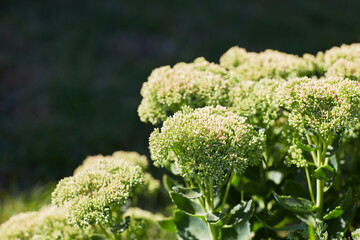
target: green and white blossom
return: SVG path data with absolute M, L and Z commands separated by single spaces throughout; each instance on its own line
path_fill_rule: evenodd
M 254 166 L 261 162 L 265 139 L 264 133 L 255 131 L 253 127 L 245 122 L 245 118 L 239 116 L 227 110 L 226 108 L 218 106 L 219 107 L 206 107 L 194 110 L 188 107 L 177 113 L 165 121 L 161 130 L 155 129 L 150 138 L 150 150 L 152 159 L 156 166 L 169 166 L 172 162 L 181 176 L 188 178 L 198 177 L 203 182 L 211 181 L 216 186 L 222 182 L 227 171 L 231 168 L 238 174 L 243 173 L 247 166 Z
M 218 65 L 207 61 L 203 58 L 198 58 L 192 63 L 178 63 L 172 68 L 168 66 L 161 67 L 154 70 L 149 77 L 147 82 L 144 83 L 141 92 L 143 99 L 138 109 L 138 111 L 141 121 L 146 122 L 150 122 L 153 124 L 158 124 L 166 119 L 168 113 L 174 113 L 186 105 L 196 108 L 212 105 L 211 106 L 221 105 L 225 106 L 229 105 L 229 92 L 231 88 L 231 82 L 236 76 Z
M 80 240 L 87 239 L 94 233 L 93 229 L 87 229 L 83 230 L 71 225 L 67 223 L 65 216 L 65 208 L 50 205 L 42 207 L 39 211 L 27 212 L 21 213 L 13 216 L 7 221 L 0 226 L 0 233 L 1 239 L 8 240 L 22 240 L 26 239 L 31 240 L 52 240 L 56 239 L 71 240 Z
M 306 128 L 310 129 L 323 136 L 327 136 L 338 133 L 351 128 L 359 122 L 360 108 L 360 82 L 354 81 L 337 77 L 333 77 L 317 79 L 305 78 L 297 78 L 289 80 L 278 88 L 274 96 L 274 102 L 281 107 L 289 111 L 289 123 L 293 128 L 294 131 L 304 132 Z
M 60 181 L 52 194 L 52 201 L 54 205 L 66 207 L 66 215 L 69 222 L 80 227 L 85 227 L 92 224 L 108 225 L 112 220 L 110 215 L 113 209 L 118 209 L 130 203 L 132 197 L 136 187 L 143 183 L 143 172 L 139 166 L 130 166 L 124 161 L 114 161 L 110 158 L 104 158 L 86 170 L 81 171 L 72 177 L 66 178 Z
M 315 72 L 315 67 L 311 58 L 307 57 L 302 58 L 298 56 L 284 53 L 269 49 L 259 53 L 251 52 L 247 52 L 246 49 L 235 46 L 229 49 L 220 59 L 220 65 L 225 68 L 236 72 L 244 79 L 257 81 L 263 78 L 281 78 L 285 79 L 295 77 L 312 76 Z
M 319 52 L 316 57 L 317 59 L 317 63 L 322 67 L 325 72 L 327 71 L 335 64 L 340 60 L 344 60 L 352 62 L 356 62 L 360 60 L 360 43 L 353 43 L 355 44 L 348 45 L 344 44 L 339 47 L 334 47 L 324 52 Z

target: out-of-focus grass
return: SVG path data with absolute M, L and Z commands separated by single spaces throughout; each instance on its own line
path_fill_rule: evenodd
M 55 183 L 50 183 L 40 186 L 35 186 L 31 188 L 24 191 L 20 191 L 20 189 L 15 185 L 7 190 L 0 189 L 0 224 L 7 220 L 13 215 L 17 214 L 21 212 L 32 211 L 36 211 L 40 209 L 44 205 L 50 203 L 51 199 L 51 193 L 55 187 Z

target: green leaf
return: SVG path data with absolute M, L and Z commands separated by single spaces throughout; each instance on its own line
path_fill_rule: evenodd
M 328 181 L 335 175 L 335 171 L 334 170 L 331 166 L 327 165 L 317 168 L 313 173 L 312 176 L 316 178 L 316 179 Z
M 243 202 L 237 205 L 233 208 L 231 209 L 229 214 L 230 216 L 229 220 L 228 221 L 224 227 L 225 228 L 234 226 L 238 224 L 242 224 L 249 220 L 251 217 L 254 211 L 254 202 L 251 200 L 247 202 Z
M 172 189 L 176 192 L 184 197 L 189 198 L 187 199 L 192 199 L 197 198 L 203 195 L 200 190 L 201 189 L 195 188 L 188 188 L 184 187 L 174 186 Z
M 256 218 L 264 227 L 274 231 L 292 231 L 301 229 L 305 229 L 307 227 L 303 225 L 288 226 L 286 227 L 281 227 L 275 228 L 277 227 L 273 227 L 269 225 L 260 219 L 259 217 L 255 215 Z
M 296 181 L 291 179 L 287 179 L 289 180 L 286 180 L 283 189 L 283 194 L 285 195 L 289 195 L 295 197 L 302 197 L 304 198 L 309 197 L 309 193 L 308 190 L 305 189 L 303 185 L 302 185 Z
M 349 207 L 352 201 L 352 189 L 349 187 L 344 197 L 341 201 L 340 205 L 338 205 L 331 210 L 327 212 L 327 213 L 323 218 L 323 219 L 328 220 L 333 218 L 337 218 L 343 214 Z
M 345 233 L 350 224 L 356 213 L 357 201 L 357 199 L 355 199 L 350 205 L 350 206 L 340 217 L 327 221 L 328 226 L 327 230 L 330 236 L 337 236 L 338 233 Z
M 164 219 L 157 221 L 161 228 L 168 232 L 171 232 L 176 233 L 176 228 L 175 223 L 173 218 L 168 218 Z
M 313 211 L 313 204 L 310 200 L 303 198 L 299 197 L 287 196 L 283 196 L 279 195 L 274 192 L 273 191 L 273 195 L 276 201 L 277 202 L 283 207 L 293 212 L 305 213 L 309 213 Z
M 304 144 L 300 141 L 296 141 L 296 145 L 301 149 L 305 151 L 310 152 L 315 151 L 317 149 L 316 146 L 312 145 L 308 145 Z
M 187 215 L 180 211 L 175 211 L 174 214 L 174 221 L 176 226 L 177 232 L 179 239 L 190 240 L 207 240 L 211 239 L 211 236 L 208 228 L 205 222 L 200 218 Z
M 329 159 L 330 163 L 334 169 L 335 172 L 338 172 L 338 162 L 336 156 L 337 155 L 333 155 L 329 157 Z
M 186 213 L 193 216 L 204 216 L 205 214 L 204 210 L 202 209 L 201 205 L 177 193 L 172 191 L 172 192 L 169 193 L 171 198 L 173 202 L 177 207 L 179 209 L 185 213 Z
M 210 223 L 215 223 L 219 221 L 223 216 L 224 218 L 224 215 L 222 213 L 218 212 L 213 212 L 215 213 L 208 212 L 205 216 L 206 221 Z
M 170 177 L 168 175 L 164 174 L 163 177 L 163 184 L 168 193 L 172 191 L 172 188 L 177 185 L 175 181 Z
M 246 182 L 242 187 L 242 190 L 246 193 L 252 196 L 255 195 L 262 196 L 266 195 L 267 191 L 267 190 L 264 185 L 261 184 L 255 181 L 249 180 L 251 181 Z
M 221 230 L 221 240 L 246 240 L 250 239 L 250 226 L 249 222 L 245 222 L 245 223 L 236 225 L 231 228 L 226 228 Z
M 115 232 L 120 233 L 124 232 L 129 226 L 130 224 L 130 216 L 126 216 L 122 221 L 122 222 L 119 223 L 121 224 L 115 224 L 115 225 L 111 227 L 111 232 Z
M 334 156 L 335 154 L 338 150 L 341 145 L 342 141 L 342 136 L 341 134 L 334 139 L 332 144 L 328 146 L 326 154 L 327 158 L 328 157 Z

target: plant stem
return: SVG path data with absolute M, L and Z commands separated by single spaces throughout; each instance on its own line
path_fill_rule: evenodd
M 306 176 L 307 178 L 308 186 L 312 202 L 315 204 L 315 200 L 314 195 L 312 182 L 308 167 L 305 167 Z
M 114 240 L 112 239 L 116 240 L 116 239 L 112 237 L 104 227 L 99 223 L 98 222 L 98 226 L 99 226 L 101 231 L 105 236 L 108 240 Z
M 320 180 L 318 179 L 316 180 L 317 186 L 317 191 L 316 206 L 319 214 L 319 218 L 322 218 L 323 210 L 323 203 L 324 187 L 324 180 Z
M 226 186 L 226 188 L 224 196 L 221 207 L 222 211 L 223 212 L 224 212 L 225 206 L 229 191 L 231 184 L 231 183 L 233 176 L 233 169 L 231 168 L 229 173 L 230 175 L 228 182 Z

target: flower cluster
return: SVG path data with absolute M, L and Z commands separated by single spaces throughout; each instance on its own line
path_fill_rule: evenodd
M 27 212 L 18 214 L 13 216 L 6 222 L 0 226 L 0 235 L 2 239 L 21 240 L 25 239 L 34 240 L 54 240 L 52 239 L 77 240 L 88 239 L 93 233 L 92 229 L 82 230 L 76 227 L 67 224 L 65 216 L 65 209 L 61 207 L 59 208 L 50 204 L 49 206 L 45 206 L 37 212 Z
M 148 162 L 147 157 L 136 152 L 128 151 L 130 152 L 124 151 L 117 151 L 112 154 L 112 156 L 104 156 L 100 154 L 99 155 L 89 156 L 84 160 L 82 164 L 75 169 L 74 174 L 74 175 L 81 171 L 85 170 L 91 167 L 96 164 L 101 160 L 105 158 L 113 158 L 114 161 L 120 160 L 121 161 L 125 161 L 128 165 L 133 166 L 139 166 L 144 170 L 146 170 L 148 166 Z
M 158 213 L 154 214 L 148 211 L 138 208 L 129 208 L 124 214 L 124 216 L 130 216 L 130 220 L 129 231 L 124 232 L 123 234 L 124 239 L 138 239 L 145 240 L 162 239 L 173 240 L 177 239 L 175 234 L 167 232 L 168 231 L 163 231 L 158 223 L 158 221 L 164 220 L 165 218 L 164 216 Z
M 340 59 L 335 62 L 332 66 L 328 68 L 327 73 L 326 71 L 325 76 L 329 77 L 330 76 L 338 76 L 340 77 L 349 78 L 353 80 L 360 80 L 360 56 L 359 54 L 359 59 L 351 61 L 343 59 Z
M 328 136 L 333 133 L 340 132 L 346 129 L 353 127 L 359 120 L 360 111 L 359 107 L 360 101 L 360 82 L 354 81 L 337 77 L 333 77 L 317 79 L 306 78 L 297 78 L 289 80 L 277 88 L 274 97 L 275 103 L 289 111 L 289 124 L 297 131 L 303 131 L 308 128 L 322 136 Z
M 249 118 L 252 124 L 258 125 L 263 127 L 267 127 L 273 120 L 279 117 L 278 111 L 277 107 L 273 103 L 273 101 L 269 101 L 269 97 L 270 99 L 274 90 L 277 86 L 284 81 L 281 79 L 262 79 L 258 81 L 242 81 L 235 85 L 231 92 L 232 100 L 232 105 L 231 109 L 236 113 L 242 116 L 245 116 Z
M 80 171 L 75 175 L 61 180 L 52 194 L 52 203 L 58 206 L 65 206 L 68 221 L 80 227 L 85 227 L 91 224 L 97 223 L 101 224 L 110 222 L 110 215 L 112 207 L 119 207 L 125 205 L 130 202 L 132 196 L 135 189 L 143 180 L 143 172 L 139 166 L 130 166 L 124 161 L 115 161 L 111 158 L 104 158 L 84 171 Z
M 334 47 L 324 52 L 319 52 L 316 57 L 317 57 L 317 61 L 324 69 L 326 71 L 332 66 L 339 60 L 343 59 L 349 61 L 358 61 L 360 58 L 360 43 L 356 43 L 354 44 L 348 45 L 344 44 L 340 47 Z
M 150 138 L 150 150 L 153 161 L 156 166 L 167 166 L 173 162 L 180 176 L 193 178 L 195 175 L 205 182 L 214 181 L 215 186 L 221 183 L 226 172 L 232 167 L 239 175 L 245 170 L 248 165 L 256 165 L 261 162 L 265 139 L 264 133 L 255 131 L 253 127 L 245 122 L 245 119 L 229 111 L 223 107 L 219 106 L 217 107 L 205 107 L 194 110 L 188 107 L 186 107 L 169 118 L 165 121 L 161 130 L 155 129 Z
M 355 239 L 360 239 L 360 228 L 357 229 L 351 233 L 352 238 Z
M 232 74 L 218 65 L 207 61 L 203 58 L 198 58 L 192 63 L 178 63 L 172 68 L 168 66 L 161 67 L 154 70 L 149 77 L 147 82 L 144 83 L 141 92 L 143 99 L 138 109 L 138 111 L 141 121 L 146 122 L 150 122 L 153 124 L 157 124 L 165 120 L 169 112 L 175 113 L 176 111 L 180 110 L 182 106 L 187 105 L 196 108 L 202 107 L 210 105 L 214 106 L 219 105 L 226 106 L 230 103 L 228 94 L 231 87 L 230 81 L 236 77 Z
M 315 69 L 313 61 L 308 61 L 309 58 L 302 58 L 294 55 L 288 54 L 273 50 L 266 50 L 263 52 L 258 53 L 252 52 L 247 52 L 245 49 L 237 47 L 231 47 L 220 59 L 220 65 L 225 68 L 232 70 L 239 74 L 244 79 L 257 81 L 263 78 L 281 78 L 285 79 L 291 77 L 313 76 Z
M 359 71 L 360 63 L 360 43 L 348 45 L 343 44 L 341 47 L 334 47 L 324 52 L 319 52 L 316 57 L 316 64 L 319 68 L 321 73 L 325 72 L 325 76 L 337 76 L 356 80 L 360 80 L 360 69 Z

